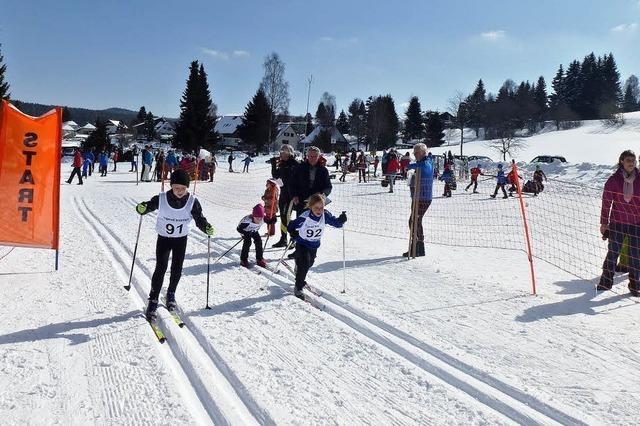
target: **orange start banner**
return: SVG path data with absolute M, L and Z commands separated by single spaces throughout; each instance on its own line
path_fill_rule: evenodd
M 2 191 L 0 198 L 0 245 L 5 245 L 59 249 L 59 206 L 62 108 L 57 108 L 37 118 L 24 114 L 4 99 L 0 108 L 0 187 Z

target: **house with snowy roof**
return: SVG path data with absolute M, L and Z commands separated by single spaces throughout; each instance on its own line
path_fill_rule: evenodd
M 242 115 L 224 115 L 218 119 L 214 128 L 215 132 L 219 134 L 221 138 L 219 144 L 222 147 L 239 148 L 242 142 L 238 135 L 238 127 L 242 122 Z
M 310 146 L 318 144 L 317 139 L 320 135 L 322 131 L 326 131 L 330 133 L 331 141 L 331 146 L 334 147 L 338 146 L 343 148 L 347 146 L 348 142 L 344 135 L 334 126 L 321 125 L 317 125 L 311 133 L 299 142 L 299 148 L 306 148 Z
M 278 126 L 276 138 L 274 140 L 274 146 L 275 150 L 279 150 L 283 144 L 288 144 L 292 146 L 294 150 L 297 150 L 299 142 L 302 138 L 295 130 L 291 123 L 283 123 Z
M 79 134 L 83 134 L 87 135 L 91 133 L 95 130 L 96 130 L 96 127 L 90 123 L 86 123 L 85 125 L 77 129 L 76 128 L 76 133 Z

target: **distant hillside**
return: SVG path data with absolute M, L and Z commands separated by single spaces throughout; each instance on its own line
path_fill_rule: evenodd
M 137 111 L 133 111 L 117 107 L 100 110 L 95 110 L 83 108 L 66 107 L 70 115 L 70 119 L 82 126 L 88 122 L 94 123 L 98 117 L 105 119 L 111 119 L 124 121 L 128 123 L 137 116 Z M 19 109 L 26 114 L 34 116 L 39 116 L 47 112 L 55 107 L 54 105 L 46 105 L 15 100 L 11 102 Z

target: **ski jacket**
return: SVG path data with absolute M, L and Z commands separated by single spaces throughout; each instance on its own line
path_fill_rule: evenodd
M 272 178 L 267 181 L 269 182 L 261 199 L 264 201 L 265 217 L 271 218 L 275 216 L 278 212 L 278 198 L 280 190 L 277 184 Z
M 386 168 L 384 173 L 389 175 L 398 173 L 400 166 L 396 155 L 392 154 L 390 154 L 387 159 Z
M 237 227 L 237 231 L 244 236 L 246 236 L 258 233 L 261 227 L 264 222 L 262 220 L 258 223 L 253 222 L 253 215 L 247 215 L 242 218 Z
M 202 213 L 202 208 L 197 198 L 191 196 L 194 198 L 191 210 L 191 215 L 194 220 L 196 225 L 202 232 L 206 232 L 206 228 L 210 225 Z M 165 192 L 168 205 L 174 209 L 182 209 L 188 201 L 190 193 L 188 193 L 181 198 L 175 196 L 172 190 L 170 190 Z M 147 208 L 144 214 L 157 210 L 159 207 L 159 196 L 155 195 L 148 201 L 145 203 Z
M 319 217 L 315 216 L 310 210 L 306 210 L 298 217 L 294 220 L 290 222 L 286 229 L 291 233 L 295 230 L 298 234 L 295 238 L 296 244 L 301 244 L 311 249 L 318 249 L 320 246 L 320 241 L 326 224 L 330 225 L 337 228 L 341 228 L 343 224 L 340 220 L 331 214 L 328 210 L 324 210 L 323 215 Z
M 533 177 L 534 181 L 538 183 L 542 183 L 544 178 L 545 181 L 547 178 L 543 171 L 541 170 L 536 170 L 533 175 Z
M 105 168 L 108 164 L 108 161 L 109 159 L 107 154 L 105 153 L 101 153 L 99 159 L 100 166 L 105 166 Z
M 497 172 L 496 176 L 497 182 L 498 185 L 502 185 L 506 184 L 507 180 L 506 178 L 503 170 L 499 169 Z
M 296 159 L 291 156 L 285 161 L 278 161 L 276 170 L 273 177 L 277 179 L 281 179 L 283 183 L 280 196 L 285 201 L 289 201 L 293 197 L 291 194 L 292 179 L 294 171 L 298 167 L 300 163 Z
M 153 162 L 153 156 L 151 152 L 147 150 L 143 151 L 143 163 L 150 166 Z
M 290 182 L 290 192 L 291 198 L 298 197 L 301 203 L 312 195 L 317 193 L 321 193 L 327 196 L 331 193 L 332 186 L 327 168 L 318 164 L 314 167 L 311 167 L 307 160 L 296 167 L 292 174 Z
M 431 201 L 433 196 L 433 166 L 432 162 L 425 158 L 415 163 L 411 163 L 406 167 L 410 170 L 414 170 L 421 169 L 420 178 L 420 192 L 417 198 L 421 201 Z M 414 198 L 415 178 L 415 174 L 411 177 L 410 186 L 411 197 Z
M 178 165 L 178 162 L 174 152 L 169 152 L 167 155 L 166 160 L 166 164 L 171 167 L 174 167 Z
M 245 165 L 248 165 L 255 160 L 252 159 L 248 156 L 246 157 L 241 161 L 243 161 Z
M 450 183 L 453 177 L 453 173 L 451 169 L 445 169 L 441 176 L 440 175 L 439 180 L 441 180 L 445 182 L 446 183 Z
M 624 200 L 623 190 L 624 184 L 623 169 L 620 168 L 608 179 L 604 187 L 601 210 L 600 223 L 606 225 L 614 223 L 623 224 L 640 225 L 640 174 L 637 169 L 634 172 L 636 176 L 633 185 L 633 196 L 629 202 Z
M 78 168 L 82 166 L 82 162 L 83 162 L 81 153 L 78 151 L 77 150 L 74 154 L 74 157 L 72 166 L 75 168 L 77 167 Z
M 403 156 L 402 157 L 400 161 L 400 165 L 402 169 L 406 169 L 409 164 L 410 164 L 411 160 L 410 156 L 405 156 L 407 155 Z
M 471 181 L 477 181 L 479 175 L 484 175 L 479 167 L 475 167 L 470 170 L 471 176 Z

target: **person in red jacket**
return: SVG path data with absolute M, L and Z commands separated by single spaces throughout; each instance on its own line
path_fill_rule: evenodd
M 394 150 L 390 150 L 388 154 L 387 167 L 385 173 L 389 183 L 389 192 L 391 193 L 395 192 L 393 190 L 394 183 L 397 176 L 400 168 L 400 164 L 398 159 L 397 154 Z
M 74 152 L 74 157 L 72 165 L 73 169 L 71 174 L 66 183 L 71 184 L 74 176 L 77 174 L 79 181 L 79 185 L 83 184 L 81 169 L 83 161 L 82 156 L 79 149 L 76 148 Z
M 484 175 L 481 170 L 480 165 L 479 163 L 477 166 L 472 168 L 470 172 L 471 174 L 471 180 L 469 184 L 465 189 L 466 192 L 472 185 L 474 186 L 473 191 L 473 193 L 478 193 L 477 189 L 478 183 L 478 176 L 481 175 L 485 176 Z
M 612 288 L 615 267 L 624 239 L 628 239 L 628 248 L 629 290 L 633 296 L 640 297 L 639 271 L 640 267 L 640 175 L 638 171 L 636 157 L 633 151 L 627 150 L 620 155 L 617 170 L 607 181 L 603 190 L 600 223 L 600 230 L 603 239 L 608 240 L 608 250 L 603 265 L 603 272 L 596 290 L 608 290 Z

